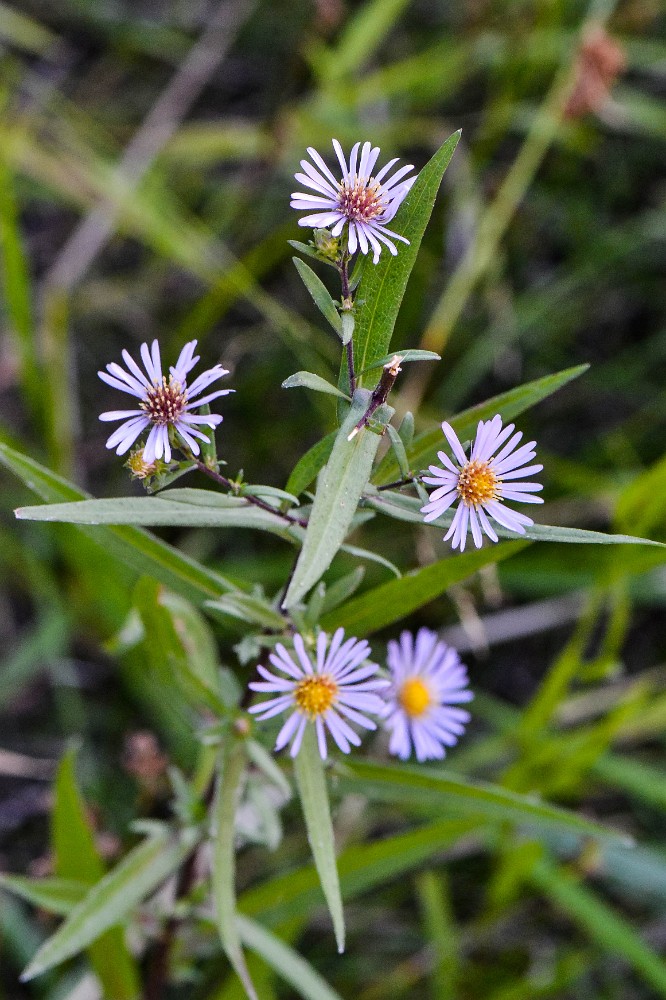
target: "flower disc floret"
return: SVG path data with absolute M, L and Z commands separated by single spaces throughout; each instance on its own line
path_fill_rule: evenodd
M 301 160 L 302 172 L 296 173 L 294 178 L 310 191 L 292 193 L 290 207 L 309 213 L 299 220 L 299 225 L 317 228 L 331 228 L 331 235 L 337 238 L 348 225 L 348 249 L 352 255 L 359 249 L 364 255 L 372 251 L 374 264 L 378 262 L 383 245 L 395 256 L 398 252 L 393 240 L 409 243 L 408 239 L 385 227 L 393 218 L 416 178 L 407 176 L 414 168 L 410 163 L 398 169 L 389 177 L 390 172 L 399 160 L 394 158 L 374 175 L 373 173 L 380 151 L 369 142 L 353 144 L 348 163 L 339 141 L 333 138 L 332 143 L 340 166 L 341 178 L 336 178 L 318 152 L 312 147 L 307 148 L 312 161 Z
M 257 669 L 263 680 L 248 685 L 253 691 L 272 694 L 272 698 L 252 706 L 249 711 L 261 721 L 283 713 L 290 713 L 277 736 L 275 749 L 280 750 L 290 742 L 290 756 L 295 757 L 300 749 L 306 725 L 314 723 L 320 756 L 325 760 L 327 756 L 327 730 L 342 753 L 349 753 L 352 745 L 357 746 L 362 742 L 350 723 L 367 730 L 376 730 L 376 723 L 366 715 L 381 715 L 385 706 L 378 692 L 388 686 L 388 681 L 377 677 L 378 665 L 368 661 L 370 650 L 368 642 L 351 637 L 344 640 L 344 630 L 340 627 L 330 639 L 323 632 L 318 635 L 313 657 L 299 632 L 293 636 L 293 652 L 279 642 L 268 660 L 279 673 L 273 673 L 260 664 Z
M 150 350 L 147 343 L 141 345 L 140 352 L 144 371 L 125 349 L 122 354 L 126 369 L 114 362 L 107 365 L 107 370 L 98 372 L 99 377 L 109 385 L 131 395 L 139 400 L 138 409 L 103 412 L 99 419 L 103 421 L 123 420 L 121 424 L 106 441 L 107 448 L 115 448 L 118 455 L 126 453 L 145 429 L 151 428 L 142 452 L 142 461 L 147 466 L 161 459 L 168 463 L 171 459 L 170 429 L 195 456 L 200 453 L 199 441 L 209 442 L 208 436 L 200 430 L 201 426 L 214 429 L 223 419 L 219 414 L 196 415 L 193 411 L 219 397 L 228 394 L 234 390 L 219 390 L 200 396 L 203 391 L 229 372 L 219 364 L 201 374 L 188 385 L 187 376 L 199 360 L 194 354 L 197 340 L 190 341 L 183 347 L 175 366 L 170 368 L 168 377 L 163 374 L 158 341 L 153 340 Z
M 447 747 L 454 746 L 470 718 L 469 712 L 456 706 L 471 701 L 474 695 L 469 691 L 466 667 L 461 662 L 456 650 L 439 640 L 435 632 L 422 627 L 415 637 L 408 631 L 402 632 L 399 641 L 392 640 L 388 643 L 387 662 L 391 676 L 391 683 L 384 695 L 387 705 L 385 712 L 384 725 L 390 732 L 389 752 L 401 759 L 409 759 L 413 750 L 419 762 L 444 758 Z
M 452 546 L 463 552 L 469 530 L 477 548 L 481 547 L 484 534 L 495 543 L 499 539 L 490 519 L 509 530 L 521 534 L 534 523 L 532 519 L 506 506 L 506 500 L 527 503 L 542 503 L 543 499 L 535 494 L 543 489 L 541 484 L 522 479 L 543 470 L 541 464 L 528 464 L 535 458 L 534 441 L 519 445 L 523 433 L 515 432 L 515 424 L 503 425 L 501 417 L 497 414 L 492 420 L 479 422 L 469 460 L 455 431 L 447 422 L 442 423 L 442 429 L 454 455 L 455 462 L 443 451 L 437 453 L 442 466 L 430 465 L 430 476 L 422 476 L 423 483 L 436 487 L 429 496 L 429 502 L 421 508 L 426 523 L 439 518 L 454 504 L 458 505 L 444 540 L 452 539 Z

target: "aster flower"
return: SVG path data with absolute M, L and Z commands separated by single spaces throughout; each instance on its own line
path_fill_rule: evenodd
M 481 547 L 484 533 L 495 543 L 499 538 L 487 515 L 503 527 L 523 535 L 534 522 L 529 517 L 505 506 L 506 500 L 528 503 L 543 503 L 543 498 L 533 495 L 542 489 L 542 484 L 517 480 L 541 471 L 544 466 L 527 464 L 536 456 L 534 440 L 518 447 L 523 432 L 514 433 L 514 423 L 503 427 L 501 417 L 497 414 L 492 420 L 480 421 L 468 460 L 458 437 L 449 423 L 443 421 L 442 428 L 455 457 L 457 465 L 442 451 L 437 454 L 444 467 L 430 465 L 431 476 L 422 476 L 422 482 L 437 487 L 430 495 L 428 504 L 421 508 L 426 523 L 436 519 L 458 500 L 459 504 L 444 540 L 452 539 L 452 546 L 463 552 L 469 528 L 477 548 Z
M 467 672 L 456 651 L 438 639 L 436 633 L 426 628 L 420 628 L 415 639 L 411 632 L 403 631 L 398 642 L 393 640 L 388 642 L 387 660 L 392 679 L 390 689 L 385 693 L 387 709 L 383 724 L 391 731 L 389 751 L 403 760 L 409 758 L 413 749 L 418 761 L 443 758 L 446 752 L 445 747 L 455 745 L 471 715 L 465 710 L 454 706 L 472 700 L 473 694 L 467 689 L 468 681 Z
M 376 730 L 376 725 L 365 713 L 380 715 L 385 707 L 377 692 L 387 686 L 388 681 L 377 678 L 378 665 L 366 661 L 371 652 L 367 642 L 352 637 L 344 641 L 344 630 L 340 627 L 330 640 L 323 631 L 317 637 L 315 658 L 307 651 L 302 637 L 298 632 L 293 637 L 294 653 L 289 651 L 279 642 L 268 659 L 280 673 L 275 675 L 261 665 L 256 669 L 265 680 L 248 685 L 254 691 L 271 693 L 276 696 L 248 709 L 262 721 L 284 712 L 291 713 L 278 734 L 275 749 L 280 750 L 291 741 L 290 756 L 298 755 L 306 725 L 314 722 L 321 759 L 327 758 L 326 729 L 342 752 L 349 753 L 352 745 L 357 746 L 362 742 L 349 721 L 367 730 Z
M 397 158 L 391 160 L 374 176 L 373 172 L 380 150 L 369 142 L 363 144 L 359 160 L 360 142 L 355 143 L 352 148 L 348 165 L 339 142 L 333 138 L 332 142 L 340 165 L 341 179 L 337 180 L 315 148 L 308 147 L 308 152 L 315 166 L 306 160 L 301 161 L 303 173 L 295 173 L 295 179 L 315 194 L 300 192 L 292 193 L 291 207 L 311 213 L 299 220 L 299 225 L 320 228 L 333 227 L 331 233 L 335 238 L 342 233 L 344 226 L 348 224 L 348 250 L 353 255 L 359 248 L 364 255 L 372 250 L 374 264 L 378 262 L 383 243 L 395 257 L 397 250 L 393 239 L 409 244 L 406 238 L 386 228 L 386 224 L 392 220 L 417 176 L 405 177 L 414 167 L 410 164 L 400 167 L 389 179 L 388 174 L 397 162 Z
M 154 340 L 149 350 L 147 342 L 141 345 L 140 352 L 145 369 L 145 374 L 126 349 L 121 353 L 128 370 L 114 362 L 107 365 L 107 371 L 98 372 L 99 377 L 109 385 L 133 396 L 139 400 L 138 408 L 130 410 L 115 410 L 102 413 L 98 419 L 105 421 L 123 420 L 122 424 L 111 434 L 106 443 L 107 448 L 115 448 L 118 455 L 124 454 L 147 427 L 151 427 L 142 454 L 143 463 L 147 466 L 162 458 L 168 463 L 171 459 L 171 445 L 169 433 L 172 427 L 185 445 L 197 456 L 201 450 L 196 439 L 208 442 L 208 437 L 198 427 L 214 428 L 224 419 L 218 414 L 198 415 L 191 411 L 234 390 L 218 390 L 201 397 L 200 393 L 229 372 L 219 364 L 202 373 L 188 386 L 186 377 L 199 360 L 199 356 L 194 356 L 197 340 L 185 344 L 174 367 L 170 367 L 168 380 L 163 374 L 158 341 Z

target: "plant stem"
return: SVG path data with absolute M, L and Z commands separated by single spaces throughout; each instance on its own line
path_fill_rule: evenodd
M 342 255 L 339 265 L 339 271 L 341 280 L 342 302 L 342 306 L 343 310 L 351 310 L 353 307 L 353 302 L 351 296 L 348 271 L 350 258 L 346 250 Z M 350 396 L 354 394 L 356 387 L 356 381 L 353 352 L 353 341 L 351 338 L 346 345 L 346 351 Z
M 267 512 L 275 515 L 285 520 L 290 524 L 295 524 L 303 527 L 307 527 L 307 522 L 288 513 L 277 509 L 254 495 L 243 495 L 242 498 L 251 504 Z M 229 479 L 210 467 L 200 460 L 192 456 L 191 459 L 195 464 L 198 470 L 218 484 L 236 494 L 235 485 Z

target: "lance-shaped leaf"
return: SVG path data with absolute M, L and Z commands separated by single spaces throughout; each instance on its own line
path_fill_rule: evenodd
M 51 822 L 51 845 L 53 854 L 55 875 L 61 880 L 80 881 L 88 888 L 103 877 L 105 869 L 96 847 L 93 833 L 75 777 L 75 752 L 69 751 L 61 761 L 55 780 L 55 799 Z M 99 940 L 89 944 L 88 955 L 91 965 L 102 983 L 105 993 L 119 1000 L 135 1000 L 140 991 L 138 971 L 125 942 L 123 927 L 111 927 Z
M 235 871 L 235 819 L 240 787 L 246 764 L 245 748 L 236 740 L 227 740 L 222 763 L 218 776 L 214 814 L 214 834 L 212 883 L 217 925 L 222 945 L 230 963 L 240 979 L 251 1000 L 257 1000 L 257 995 L 248 971 L 242 950 L 236 922 Z
M 7 875 L 0 873 L 0 888 L 9 892 L 31 904 L 50 913 L 66 917 L 88 892 L 89 886 L 82 882 L 74 880 L 57 878 L 34 879 L 15 875 Z
M 82 901 L 75 907 L 62 925 L 41 947 L 21 977 L 23 981 L 32 979 L 83 950 L 110 928 L 123 921 L 138 903 L 157 888 L 182 862 L 194 845 L 195 837 L 191 830 L 175 838 L 166 832 L 153 836 L 135 848 L 109 873 L 94 885 Z
M 294 761 L 296 781 L 313 858 L 332 920 L 339 953 L 344 952 L 345 940 L 344 916 L 335 853 L 334 833 L 332 824 L 324 764 L 319 753 L 314 726 L 307 723 L 300 750 Z
M 395 357 L 399 356 L 401 365 L 405 363 L 419 361 L 437 361 L 441 360 L 440 355 L 431 351 L 416 349 L 406 349 L 402 350 L 397 350 L 387 354 L 375 361 L 358 374 L 361 375 L 384 366 L 392 362 Z
M 134 589 L 134 602 L 144 628 L 144 647 L 146 659 L 154 680 L 168 697 L 172 696 L 178 701 L 183 697 L 197 708 L 204 706 L 223 716 L 233 706 L 225 704 L 220 685 L 216 644 L 208 625 L 198 611 L 183 598 L 165 589 L 162 585 L 144 576 Z
M 300 458 L 289 477 L 285 489 L 297 496 L 309 487 L 328 460 L 332 451 L 338 432 L 333 431 L 317 442 Z
M 295 257 L 292 259 L 307 289 L 318 308 L 337 334 L 342 338 L 342 324 L 340 316 L 333 300 L 325 285 L 312 269 L 299 258 Z
M 505 423 L 513 419 L 585 372 L 590 366 L 585 364 L 563 370 L 517 387 L 470 408 L 448 419 L 462 442 L 472 438 L 476 432 L 478 422 L 499 414 Z M 431 462 L 436 462 L 438 450 L 446 449 L 446 442 L 440 425 L 417 436 L 408 448 L 408 459 L 411 468 L 415 470 L 425 469 Z M 379 465 L 372 480 L 378 484 L 389 483 L 399 478 L 400 471 L 394 456 L 389 453 Z
M 289 529 L 289 524 L 284 518 L 255 506 L 242 498 L 226 497 L 223 504 L 215 503 L 213 498 L 208 506 L 159 497 L 147 496 L 81 500 L 73 503 L 47 504 L 19 508 L 14 512 L 19 519 L 91 525 L 111 525 L 252 528 L 283 534 Z
M 450 161 L 461 134 L 457 132 L 450 136 L 421 171 L 400 207 L 391 225 L 392 229 L 409 240 L 409 245 L 400 244 L 397 256 L 384 252 L 375 266 L 365 267 L 358 298 L 363 301 L 356 310 L 353 340 L 356 369 L 361 372 L 367 372 L 388 352 L 393 331 L 406 286 L 431 214 L 442 177 Z M 344 363 L 341 368 L 340 387 L 346 392 L 349 388 L 347 368 Z M 371 384 L 371 374 L 360 376 L 363 384 Z
M 302 387 L 311 389 L 315 391 L 337 396 L 350 402 L 350 397 L 320 376 L 314 373 L 306 371 L 300 371 L 290 376 L 282 383 L 282 388 L 287 388 Z
M 577 544 L 636 544 L 660 547 L 666 547 L 663 543 L 628 535 L 610 534 L 584 529 L 536 524 L 525 529 L 524 535 L 513 532 L 493 522 L 499 537 L 511 540 L 523 538 L 532 541 L 541 541 Z M 386 491 L 367 497 L 367 503 L 375 509 L 399 520 L 423 524 L 423 516 L 420 511 L 423 505 L 420 499 L 391 491 Z M 438 518 L 428 523 L 428 526 L 447 530 L 455 514 L 450 510 Z
M 100 545 L 106 556 L 130 566 L 140 574 L 149 574 L 173 589 L 199 603 L 206 599 L 217 597 L 222 592 L 239 589 L 222 575 L 212 571 L 146 532 L 134 527 L 79 527 L 80 531 Z M 67 481 L 26 456 L 4 444 L 0 444 L 0 462 L 15 475 L 31 490 L 49 504 L 87 499 L 87 495 Z
M 254 921 L 239 915 L 237 919 L 239 933 L 244 943 L 258 953 L 270 967 L 280 974 L 285 981 L 291 984 L 297 993 L 306 1000 L 342 1000 L 341 995 L 332 989 L 307 960 L 278 937 Z
M 358 505 L 358 501 L 368 481 L 381 436 L 366 426 L 349 441 L 349 435 L 367 410 L 371 399 L 369 390 L 357 390 L 348 414 L 337 435 L 329 461 L 318 477 L 317 490 L 303 544 L 284 603 L 286 609 L 296 604 L 319 579 L 326 570 L 345 539 Z M 387 424 L 394 411 L 384 403 L 373 415 L 380 424 Z
M 461 555 L 448 557 L 370 590 L 353 600 L 323 616 L 321 627 L 330 632 L 341 625 L 348 632 L 361 637 L 402 619 L 441 595 L 451 586 L 465 579 L 484 566 L 496 563 L 520 551 L 527 543 L 519 541 L 467 552 Z
M 359 792 L 375 800 L 410 806 L 418 812 L 432 812 L 441 815 L 442 810 L 449 810 L 458 817 L 461 813 L 482 815 L 497 820 L 503 819 L 535 827 L 556 827 L 577 834 L 628 844 L 633 843 L 626 835 L 532 796 L 516 793 L 494 784 L 469 780 L 434 768 L 411 766 L 400 764 L 386 765 L 367 761 L 347 759 L 338 765 L 341 784 L 346 790 Z

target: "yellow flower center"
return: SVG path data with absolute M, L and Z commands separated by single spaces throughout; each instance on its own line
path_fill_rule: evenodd
M 403 684 L 398 694 L 398 700 L 405 711 L 412 718 L 422 715 L 429 707 L 433 701 L 430 690 L 424 682 L 418 677 L 413 677 L 406 680 Z
M 160 425 L 165 425 L 174 423 L 182 413 L 187 403 L 187 394 L 179 382 L 170 377 L 169 382 L 163 376 L 161 384 L 154 384 L 146 393 L 145 399 L 140 405 L 152 423 Z
M 466 506 L 478 506 L 490 500 L 498 499 L 497 487 L 500 480 L 490 467 L 488 462 L 470 461 L 460 470 L 457 486 L 457 492 Z
M 309 676 L 300 681 L 295 688 L 294 697 L 297 707 L 311 718 L 324 714 L 330 707 L 338 693 L 338 686 L 328 674 Z
M 350 221 L 368 222 L 382 214 L 384 207 L 380 194 L 380 186 L 371 178 L 356 178 L 354 183 L 349 182 L 341 185 L 338 196 L 338 207 Z

